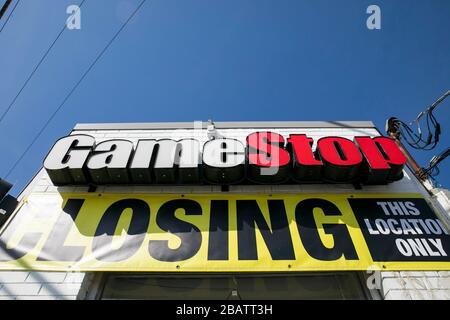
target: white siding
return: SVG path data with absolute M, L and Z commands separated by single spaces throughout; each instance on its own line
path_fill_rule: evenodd
M 49 272 L 25 271 L 2 271 L 0 274 L 0 299 L 7 300 L 23 299 L 30 300 L 40 299 L 51 300 L 59 299 L 68 300 L 72 300 L 76 299 L 81 287 L 85 274 L 81 273 Z
M 450 300 L 450 275 L 448 271 L 431 271 L 423 272 L 411 271 L 409 272 L 383 272 L 382 275 L 381 291 L 385 299 L 392 300 L 398 300 L 405 299 L 409 300 L 422 299 L 427 299 Z

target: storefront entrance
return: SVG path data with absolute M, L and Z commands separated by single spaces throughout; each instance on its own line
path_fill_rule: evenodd
M 192 300 L 202 299 L 243 300 L 286 299 L 356 299 L 360 300 L 371 299 L 369 292 L 365 288 L 364 281 L 357 272 L 342 272 L 340 273 L 317 273 L 291 274 L 232 274 L 208 275 L 204 274 L 166 275 L 157 274 L 105 273 L 99 284 L 97 299 L 169 299 Z

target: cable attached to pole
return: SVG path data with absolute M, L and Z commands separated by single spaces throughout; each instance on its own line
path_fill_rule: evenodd
M 408 124 L 398 118 L 392 117 L 387 121 L 386 128 L 387 133 L 399 139 L 403 139 L 409 146 L 417 150 L 431 150 L 435 148 L 440 139 L 441 131 L 441 127 L 433 113 L 437 106 L 445 100 L 450 94 L 450 89 L 448 91 L 427 108 L 425 111 L 420 112 L 414 120 Z M 426 138 L 422 132 L 421 121 L 424 116 L 426 120 Z M 411 128 L 415 123 L 417 126 L 417 133 Z
M 429 162 L 429 164 L 427 168 L 422 168 L 420 171 L 419 175 L 424 177 L 429 176 L 433 178 L 437 176 L 438 175 L 440 171 L 439 172 L 438 164 L 448 157 L 449 155 L 450 157 L 450 147 L 437 156 L 434 156 Z

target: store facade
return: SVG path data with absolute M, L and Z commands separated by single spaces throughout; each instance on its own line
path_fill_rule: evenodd
M 0 236 L 0 293 L 2 298 L 128 299 L 369 299 L 450 298 L 450 242 L 448 214 L 406 166 L 406 159 L 393 141 L 382 136 L 370 121 L 348 122 L 266 122 L 78 124 L 69 135 L 56 141 L 43 162 L 43 166 L 20 196 L 17 208 L 2 228 Z

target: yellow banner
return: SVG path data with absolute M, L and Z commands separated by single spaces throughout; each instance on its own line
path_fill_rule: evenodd
M 300 194 L 200 194 L 196 195 L 126 194 L 89 194 L 34 194 L 24 201 L 2 229 L 0 237 L 0 270 L 110 271 L 199 272 L 271 272 L 361 270 L 373 269 L 390 270 L 450 270 L 450 234 L 435 216 L 425 200 L 418 195 L 404 194 L 400 195 Z

